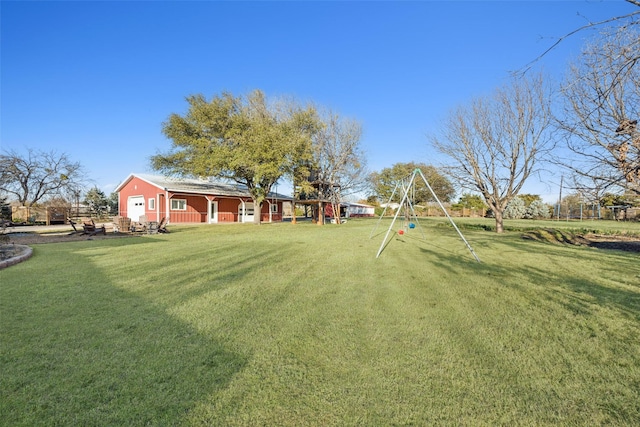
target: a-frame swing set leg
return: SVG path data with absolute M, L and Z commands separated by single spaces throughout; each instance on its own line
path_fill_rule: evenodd
M 448 213 L 423 174 L 421 170 L 417 167 L 412 174 L 408 185 L 404 188 L 404 192 L 400 206 L 400 207 L 404 206 L 405 201 L 408 201 L 408 193 L 418 174 L 419 174 L 425 184 L 443 212 L 450 222 L 477 262 L 480 262 L 480 260 L 451 217 Z M 401 209 L 399 208 L 393 218 L 376 256 L 378 258 L 386 245 L 391 231 Z M 409 203 L 414 216 L 415 216 L 411 202 Z M 398 187 L 396 184 L 396 189 L 394 189 L 394 194 Z M 384 216 L 384 211 L 383 213 L 380 219 Z
M 387 210 L 397 190 L 400 183 L 396 183 L 396 185 L 381 215 L 374 228 L 371 232 L 370 235 L 370 239 L 372 238 L 379 225 Z
M 375 233 L 389 206 L 399 187 L 402 187 L 402 191 L 406 192 L 412 186 L 410 181 L 405 188 L 405 179 L 396 184 L 392 193 L 388 200 L 382 213 L 375 226 L 372 230 L 370 234 L 370 240 Z M 425 234 L 417 220 L 417 216 L 409 198 L 407 198 L 407 202 L 409 205 L 412 214 L 412 218 L 415 220 L 417 225 L 420 229 L 423 238 L 425 238 Z
M 396 210 L 396 212 L 392 221 L 392 222 L 389 227 L 381 245 L 376 256 L 377 259 L 380 255 L 383 249 L 386 244 L 388 237 L 397 218 L 399 214 L 401 209 L 399 208 L 403 206 L 404 206 L 405 200 L 406 199 L 408 194 L 407 188 L 404 192 L 403 197 L 400 203 L 400 207 Z

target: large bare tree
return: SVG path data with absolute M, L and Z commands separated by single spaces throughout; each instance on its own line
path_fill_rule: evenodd
M 338 216 L 336 224 L 340 224 L 339 215 L 340 211 L 339 206 L 344 196 L 363 190 L 367 184 L 366 163 L 366 158 L 361 146 L 362 125 L 355 120 L 342 117 L 330 110 L 326 110 L 321 113 L 321 127 L 315 134 L 313 140 L 314 154 L 312 164 L 311 180 L 316 182 L 319 199 L 329 199 L 333 206 L 334 216 Z
M 561 88 L 564 104 L 558 120 L 559 127 L 564 133 L 568 152 L 558 160 L 573 171 L 577 188 L 599 188 L 603 191 L 629 191 L 640 196 L 640 129 L 637 125 L 640 113 L 640 32 L 634 26 L 624 26 L 604 31 L 597 40 L 584 48 L 581 56 L 571 64 L 566 81 Z
M 68 196 L 80 191 L 84 184 L 84 173 L 81 164 L 70 159 L 67 154 L 51 151 L 47 152 L 28 149 L 24 155 L 14 150 L 3 152 L 0 156 L 0 192 L 15 197 L 22 206 L 30 206 L 54 196 Z
M 508 203 L 519 193 L 527 179 L 537 171 L 538 164 L 552 147 L 549 126 L 551 122 L 550 97 L 548 86 L 541 74 L 529 79 L 514 79 L 504 87 L 496 89 L 492 96 L 474 99 L 469 105 L 457 107 L 445 120 L 441 135 L 430 137 L 432 145 L 450 160 L 442 169 L 464 188 L 480 193 L 495 216 L 497 233 L 503 233 L 503 213 Z

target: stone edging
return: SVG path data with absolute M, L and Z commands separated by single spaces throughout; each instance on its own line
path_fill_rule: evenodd
M 19 263 L 26 260 L 32 256 L 32 248 L 28 246 L 22 245 L 14 245 L 17 247 L 26 248 L 24 252 L 19 255 L 0 262 L 0 269 L 2 269 Z

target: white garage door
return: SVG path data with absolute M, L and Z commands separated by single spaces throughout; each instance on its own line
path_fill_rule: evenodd
M 243 208 L 243 204 L 239 204 L 239 222 L 245 222 L 245 223 L 254 221 L 254 203 L 250 202 L 245 202 L 244 205 L 244 211 Z
M 138 221 L 140 216 L 145 215 L 145 202 L 143 196 L 133 196 L 128 198 L 127 210 L 128 216 L 133 221 Z

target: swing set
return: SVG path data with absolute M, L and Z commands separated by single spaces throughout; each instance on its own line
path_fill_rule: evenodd
M 410 176 L 406 179 L 399 181 L 393 191 L 375 227 L 369 236 L 371 240 L 394 197 L 397 192 L 402 191 L 403 195 L 399 206 L 381 244 L 376 256 L 377 259 L 389 242 L 389 237 L 396 221 L 401 211 L 403 212 L 403 226 L 398 232 L 401 236 L 407 231 L 416 228 L 416 224 L 424 240 L 426 235 L 420 226 L 414 209 L 415 193 L 415 182 L 418 176 L 422 179 L 427 188 L 466 246 L 477 262 L 480 262 L 480 260 L 451 217 L 448 213 L 443 205 L 428 182 L 421 169 L 416 168 Z

